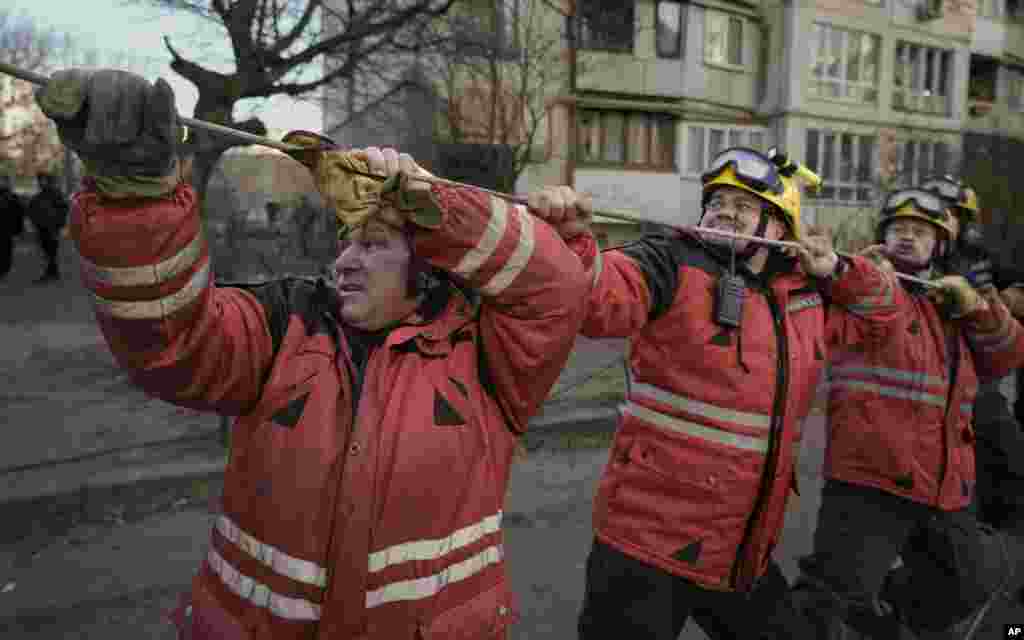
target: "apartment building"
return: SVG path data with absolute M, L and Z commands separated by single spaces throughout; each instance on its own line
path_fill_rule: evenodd
M 636 212 L 665 223 L 694 223 L 699 215 L 700 173 L 714 154 L 728 146 L 745 145 L 765 150 L 776 144 L 823 176 L 824 187 L 817 197 L 806 199 L 804 219 L 834 225 L 858 212 L 873 211 L 883 190 L 915 182 L 931 174 L 959 170 L 966 134 L 993 134 L 1024 139 L 1024 0 L 577 0 L 574 20 L 565 19 L 572 3 L 561 0 L 562 13 L 551 7 L 547 27 L 562 34 L 564 64 L 571 65 L 567 25 L 574 24 L 575 90 L 566 81 L 547 89 L 547 120 L 536 141 L 538 160 L 519 177 L 518 192 L 553 182 L 571 181 L 577 189 L 589 191 L 604 205 Z M 504 12 L 518 17 L 522 0 L 478 0 L 500 3 Z
M 590 191 L 607 205 L 635 210 L 667 222 L 694 223 L 699 215 L 700 173 L 712 156 L 728 146 L 745 145 L 764 150 L 776 144 L 823 176 L 825 184 L 819 195 L 805 204 L 805 219 L 833 224 L 854 210 L 875 207 L 880 190 L 957 168 L 965 128 L 988 126 L 1003 131 L 1017 128 L 1015 107 L 1022 101 L 1017 72 L 1007 63 L 1012 49 L 1024 44 L 1007 17 L 1015 11 L 996 1 L 975 30 L 975 8 L 971 3 L 906 0 L 724 1 L 638 0 L 614 3 L 617 20 L 601 19 L 600 3 L 579 3 L 579 58 L 582 69 L 574 99 L 565 94 L 553 100 L 548 130 L 550 158 L 530 175 L 547 181 L 569 166 L 577 188 Z M 996 70 L 996 96 L 1007 96 L 981 115 L 975 99 L 967 99 L 980 71 L 980 51 Z M 575 159 L 563 152 L 573 134 L 570 125 L 574 103 L 578 126 Z

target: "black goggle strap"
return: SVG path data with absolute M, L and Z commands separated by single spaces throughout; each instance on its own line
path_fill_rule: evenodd
M 777 166 L 772 161 L 755 150 L 743 147 L 733 147 L 722 152 L 715 157 L 708 168 L 702 175 L 702 182 L 706 183 L 717 177 L 727 168 L 731 166 L 738 180 L 760 192 L 783 193 L 784 187 Z

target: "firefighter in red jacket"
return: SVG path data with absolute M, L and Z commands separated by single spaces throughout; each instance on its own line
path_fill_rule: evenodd
M 757 151 L 735 147 L 718 155 L 703 176 L 703 227 L 775 239 L 788 238 L 804 243 L 798 260 L 766 245 L 673 231 L 653 234 L 620 249 L 599 252 L 585 222 L 576 216 L 576 196 L 566 188 L 540 193 L 550 201 L 534 203 L 538 213 L 556 225 L 595 276 L 583 331 L 588 337 L 629 337 L 630 388 L 608 462 L 595 499 L 594 524 L 596 536 L 587 564 L 585 601 L 579 620 L 579 637 L 675 640 L 691 616 L 712 638 L 807 637 L 800 618 L 787 602 L 788 584 L 771 555 L 780 535 L 788 496 L 793 491 L 799 422 L 807 416 L 826 357 L 833 344 L 858 345 L 882 340 L 900 321 L 892 300 L 895 282 L 866 258 L 839 259 L 826 235 L 800 228 L 800 188 L 791 172 Z M 838 305 L 847 305 L 859 316 L 840 311 Z
M 971 612 L 1012 579 L 1016 541 L 980 526 L 968 507 L 975 494 L 974 431 L 971 416 L 979 378 L 1003 376 L 1024 361 L 1024 332 L 990 285 L 976 291 L 963 276 L 951 275 L 936 279 L 931 291 L 915 283 L 903 284 L 895 299 L 910 324 L 882 349 L 849 350 L 835 355 L 830 363 L 829 432 L 824 471 L 826 477 L 812 554 L 800 560 L 801 574 L 793 596 L 817 624 L 819 638 L 839 637 L 844 625 L 876 639 L 905 637 L 904 624 L 917 631 L 942 629 Z M 953 240 L 953 222 L 946 203 L 935 193 L 916 188 L 897 191 L 887 196 L 876 230 L 889 260 L 899 271 L 928 279 Z M 878 598 L 884 577 L 903 548 L 911 581 L 886 591 L 887 603 Z M 904 548 L 906 541 L 922 535 L 930 542 Z M 947 597 L 921 602 L 920 595 L 941 592 Z
M 1004 378 L 980 379 L 972 413 L 977 480 L 971 507 L 985 526 L 971 535 L 980 535 L 984 538 L 1001 535 L 997 530 L 1020 537 L 1024 534 L 1024 436 L 1001 389 Z M 935 525 L 920 528 L 910 537 L 901 554 L 902 563 L 887 575 L 880 596 L 884 601 L 900 603 L 910 625 L 921 619 L 934 628 L 942 627 L 944 619 L 952 626 L 944 632 L 949 636 L 960 637 L 964 628 L 975 628 L 979 634 L 985 633 L 982 620 L 994 622 L 1006 616 L 1005 609 L 1020 601 L 1020 593 L 1009 593 L 1018 587 L 1011 583 L 975 613 L 957 621 L 963 614 L 963 603 L 944 601 L 962 590 L 958 584 L 935 579 L 933 567 L 944 562 L 955 567 L 948 525 L 938 520 Z M 964 275 L 976 288 L 989 283 L 995 285 L 1004 303 L 1015 318 L 1024 316 L 1023 274 L 1019 269 L 996 261 L 984 242 L 978 196 L 972 188 L 950 175 L 927 179 L 920 187 L 942 197 L 949 208 L 956 237 L 943 269 L 947 273 Z M 914 578 L 923 570 L 931 585 Z M 935 562 L 942 549 L 947 556 L 939 563 Z M 948 574 L 955 578 L 957 573 L 952 571 Z
M 515 613 L 503 559 L 502 515 L 514 446 L 563 368 L 580 326 L 588 281 L 579 260 L 552 229 L 525 209 L 472 191 L 407 179 L 421 171 L 408 156 L 372 148 L 362 153 L 318 152 L 307 157 L 328 199 L 367 194 L 336 168 L 363 161 L 371 172 L 406 175 L 394 195 L 381 194 L 363 224 L 344 230 L 334 268 L 337 284 L 288 279 L 247 287 L 214 285 L 195 192 L 180 179 L 174 99 L 169 86 L 119 71 L 57 73 L 36 99 L 58 127 L 62 140 L 82 157 L 92 176 L 75 200 L 70 232 L 81 256 L 84 279 L 95 298 L 97 320 L 116 359 L 144 390 L 171 403 L 236 416 L 220 514 L 181 621 L 191 640 L 318 638 L 342 639 L 502 638 Z M 461 291 L 468 283 L 480 298 Z

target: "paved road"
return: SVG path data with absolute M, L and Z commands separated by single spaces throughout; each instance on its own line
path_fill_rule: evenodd
M 162 612 L 172 607 L 177 593 L 185 587 L 206 548 L 211 515 L 204 510 L 190 509 L 153 516 L 138 523 L 80 526 L 65 536 L 45 543 L 30 541 L 0 549 L 0 637 L 34 639 L 62 637 L 115 639 L 133 637 L 172 638 L 160 620 Z M 517 640 L 553 640 L 573 637 L 583 586 L 583 568 L 591 539 L 591 498 L 608 453 L 604 448 L 570 448 L 566 439 L 553 437 L 514 468 L 506 512 L 507 540 L 511 580 L 520 600 L 521 619 L 511 634 Z M 807 496 L 788 523 L 795 530 L 787 536 L 782 555 L 787 557 L 806 548 L 808 537 L 802 530 L 810 522 L 803 511 L 816 509 L 812 478 L 806 478 Z M 699 630 L 689 629 L 683 637 L 689 639 L 703 638 Z
M 15 547 L 0 548 L 0 636 L 27 640 L 57 638 L 173 638 L 161 615 L 173 606 L 177 593 L 185 588 L 206 547 L 211 514 L 201 510 L 191 509 L 156 515 L 137 523 L 79 527 L 66 536 L 44 543 L 29 541 Z M 548 640 L 573 638 L 583 585 L 583 565 L 590 546 L 591 497 L 607 456 L 606 449 L 567 449 L 565 439 L 553 438 L 514 468 L 506 516 L 509 571 L 520 602 L 521 619 L 511 633 L 514 640 Z M 778 556 L 787 574 L 792 577 L 797 556 L 808 551 L 819 501 L 820 482 L 818 478 L 823 438 L 822 418 L 813 416 L 806 425 L 803 455 L 800 462 L 801 497 L 792 502 Z M 1000 612 L 976 639 L 996 638 L 1003 622 L 1024 622 L 1020 609 Z M 700 640 L 705 634 L 691 625 L 681 636 L 684 640 Z

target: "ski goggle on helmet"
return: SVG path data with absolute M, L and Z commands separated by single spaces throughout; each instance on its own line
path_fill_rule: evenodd
M 949 203 L 936 193 L 919 188 L 909 188 L 895 191 L 889 194 L 884 201 L 878 224 L 879 237 L 881 237 L 887 224 L 897 218 L 909 218 L 920 219 L 933 225 L 946 232 L 947 236 L 951 237 L 954 231 L 952 217 L 948 209 Z
M 752 149 L 741 147 L 733 147 L 725 150 L 712 159 L 711 164 L 701 176 L 703 185 L 707 185 L 723 174 L 726 170 L 731 168 L 734 179 L 759 194 L 771 193 L 777 195 L 782 195 L 785 187 L 777 165 L 761 153 Z
M 974 221 L 979 216 L 979 206 L 976 191 L 949 175 L 927 180 L 921 185 L 922 189 L 936 193 L 964 212 L 970 221 Z
M 712 159 L 708 168 L 702 175 L 704 205 L 714 189 L 720 186 L 730 186 L 744 190 L 757 196 L 763 200 L 776 206 L 793 237 L 799 239 L 801 235 L 800 213 L 801 205 L 801 196 L 799 186 L 772 158 L 753 149 L 742 147 L 732 147 L 721 152 Z

